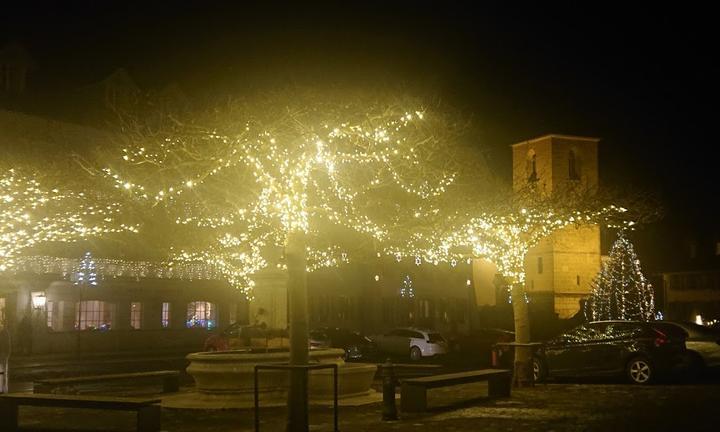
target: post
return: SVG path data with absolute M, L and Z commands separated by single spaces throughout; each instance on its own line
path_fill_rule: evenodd
M 389 357 L 382 366 L 383 386 L 383 398 L 382 421 L 391 421 L 398 420 L 395 396 L 395 384 L 394 367 L 391 362 Z
M 285 254 L 288 271 L 289 327 L 290 341 L 290 365 L 308 365 L 308 309 L 306 275 L 306 263 L 305 234 L 301 232 L 294 232 L 289 234 L 285 250 Z M 308 413 L 309 409 L 308 396 L 308 371 L 304 368 L 290 368 L 290 385 L 288 393 L 288 416 L 286 428 L 287 432 L 307 432 L 309 428 Z

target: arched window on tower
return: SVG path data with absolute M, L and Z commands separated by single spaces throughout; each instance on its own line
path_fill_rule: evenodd
M 580 180 L 580 176 L 577 161 L 575 152 L 572 150 L 570 150 L 568 158 L 569 178 L 571 180 Z
M 527 164 L 528 178 L 528 182 L 534 183 L 539 180 L 537 173 L 536 156 L 535 151 L 531 150 L 528 154 Z

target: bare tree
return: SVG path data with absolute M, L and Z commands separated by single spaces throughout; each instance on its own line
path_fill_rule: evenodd
M 200 261 L 219 269 L 230 283 L 252 299 L 255 274 L 266 267 L 287 269 L 290 319 L 290 364 L 303 365 L 308 362 L 308 337 L 306 271 L 350 261 L 358 248 L 370 248 L 388 253 L 407 241 L 409 236 L 422 237 L 430 244 L 440 231 L 432 228 L 444 219 L 451 189 L 460 193 L 489 175 L 484 166 L 473 166 L 474 182 L 458 183 L 458 176 L 468 160 L 457 156 L 468 149 L 461 141 L 464 125 L 452 116 L 414 100 L 372 93 L 340 91 L 306 91 L 295 89 L 242 100 L 233 100 L 195 117 L 167 116 L 150 124 L 136 117 L 122 116 L 122 151 L 107 161 L 101 173 L 129 198 L 151 212 L 161 211 L 185 229 L 175 247 L 174 259 Z M 288 430 L 305 429 L 307 424 L 307 374 L 299 370 L 291 375 Z

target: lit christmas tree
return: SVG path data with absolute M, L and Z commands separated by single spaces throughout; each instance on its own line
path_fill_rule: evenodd
M 586 306 L 586 317 L 593 320 L 634 320 L 649 321 L 655 318 L 655 306 L 653 289 L 642 273 L 639 260 L 630 241 L 624 235 L 621 230 L 618 238 L 611 248 L 609 260 L 603 264 L 601 270 L 591 284 L 592 288 L 591 294 Z
M 79 268 L 77 274 L 77 279 L 75 283 L 77 285 L 86 285 L 97 286 L 97 282 L 96 267 L 94 259 L 92 257 L 90 252 L 86 252 L 84 256 L 79 265 Z
M 404 298 L 414 298 L 415 296 L 414 290 L 413 286 L 412 281 L 409 275 L 406 275 L 403 281 L 403 286 L 400 290 L 400 296 Z

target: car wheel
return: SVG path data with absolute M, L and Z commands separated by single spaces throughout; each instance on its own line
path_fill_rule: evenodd
M 422 353 L 419 347 L 415 346 L 413 346 L 410 350 L 410 359 L 413 361 L 417 361 L 421 359 L 422 357 Z
M 539 358 L 533 356 L 532 364 L 533 376 L 534 382 L 544 382 L 547 378 L 547 369 L 543 361 Z
M 654 369 L 648 358 L 642 356 L 632 358 L 627 364 L 626 369 L 626 374 L 631 383 L 636 384 L 649 384 L 654 378 Z

